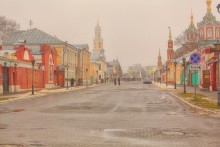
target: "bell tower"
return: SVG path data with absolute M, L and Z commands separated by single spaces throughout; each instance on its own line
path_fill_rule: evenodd
M 91 57 L 91 60 L 104 60 L 105 62 L 106 58 L 105 55 L 105 51 L 103 45 L 102 31 L 100 26 L 99 23 L 99 18 L 97 18 L 97 25 L 95 27 L 95 36 L 93 40 L 93 49 Z
M 101 36 L 101 28 L 99 24 L 99 19 L 97 19 L 97 24 L 95 28 L 95 37 L 93 41 L 94 45 L 94 50 L 99 50 L 103 49 L 103 40 Z
M 173 47 L 173 43 L 171 29 L 169 26 L 169 38 L 168 43 L 167 56 L 167 62 L 169 62 L 173 59 L 174 53 Z

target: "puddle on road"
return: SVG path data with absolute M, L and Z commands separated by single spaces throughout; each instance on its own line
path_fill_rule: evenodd
M 161 144 L 161 139 L 165 140 L 163 141 L 173 140 L 175 137 L 175 139 L 180 138 L 184 135 L 186 135 L 187 134 L 183 131 L 178 129 L 163 129 L 153 128 L 149 128 L 147 129 L 104 129 L 102 133 L 102 137 L 107 141 L 115 142 L 119 143 L 125 142 L 129 144 L 138 145 L 144 145 L 153 146 L 157 145 L 155 143 Z M 158 142 L 158 138 L 160 141 L 160 142 Z
M 115 107 L 115 105 L 108 105 L 96 103 L 85 102 L 87 103 L 73 103 L 69 105 L 67 105 L 59 106 L 43 110 L 42 111 L 42 112 L 49 113 L 105 113 L 109 111 Z

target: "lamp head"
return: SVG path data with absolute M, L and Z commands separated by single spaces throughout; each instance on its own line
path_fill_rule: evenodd
M 216 8 L 217 8 L 218 13 L 220 13 L 220 4 L 218 4 Z

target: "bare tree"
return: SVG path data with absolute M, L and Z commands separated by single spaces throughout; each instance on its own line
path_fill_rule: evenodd
M 19 29 L 20 27 L 20 25 L 14 20 L 9 19 L 4 16 L 0 16 L 0 38 L 2 38 L 5 33 L 11 32 Z
M 186 33 L 184 32 L 182 32 L 179 36 L 175 38 L 174 44 L 178 47 L 182 47 L 183 45 L 187 43 Z
M 176 37 L 174 42 L 175 46 L 176 46 L 181 49 L 177 51 L 179 52 L 176 52 L 176 57 L 182 56 L 183 54 L 193 51 L 193 50 L 198 48 L 200 44 L 201 46 L 202 44 L 197 41 L 191 42 L 187 40 L 186 32 L 185 31 L 183 32 L 177 37 Z

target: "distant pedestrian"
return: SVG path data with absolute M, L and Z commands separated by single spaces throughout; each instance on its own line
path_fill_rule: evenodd
M 74 81 L 75 81 L 72 77 L 71 82 L 71 87 L 75 86 L 74 85 Z
M 114 78 L 114 85 L 117 85 L 117 80 L 118 79 Z
M 120 77 L 118 77 L 118 84 L 120 87 Z

